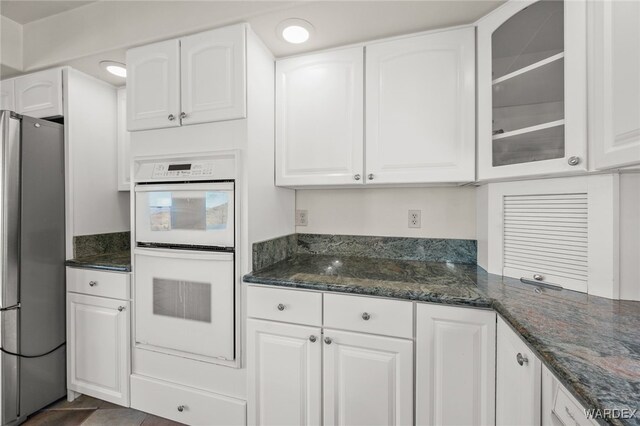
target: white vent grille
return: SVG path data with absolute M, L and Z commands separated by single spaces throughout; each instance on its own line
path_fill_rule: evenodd
M 588 277 L 588 206 L 587 193 L 516 195 L 504 195 L 503 217 L 503 275 L 517 278 L 524 277 L 532 279 L 534 274 L 542 275 L 544 281 L 560 285 L 569 289 L 586 292 Z

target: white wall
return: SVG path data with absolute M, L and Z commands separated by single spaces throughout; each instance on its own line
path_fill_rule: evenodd
M 620 298 L 627 300 L 640 300 L 640 187 L 640 173 L 632 174 L 620 174 L 620 189 Z
M 23 29 L 21 25 L 3 16 L 0 16 L 0 64 L 4 69 L 11 68 L 9 69 L 20 71 L 23 67 Z M 2 79 L 7 76 L 1 75 Z
M 296 209 L 308 209 L 308 226 L 296 226 L 296 232 L 303 233 L 412 237 L 467 239 L 476 239 L 476 200 L 474 187 L 438 187 L 428 188 L 330 189 L 296 190 Z M 410 210 L 422 210 L 422 228 L 408 228 L 408 212 Z
M 115 88 L 103 82 L 72 69 L 68 69 L 68 79 L 65 117 L 69 153 L 70 193 L 72 200 L 70 218 L 72 222 L 73 236 L 126 231 L 130 230 L 129 211 L 129 192 L 118 192 L 117 161 L 117 101 Z

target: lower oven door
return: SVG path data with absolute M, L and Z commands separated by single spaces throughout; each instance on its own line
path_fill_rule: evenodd
M 135 249 L 135 335 L 136 343 L 152 349 L 185 356 L 193 355 L 198 358 L 207 357 L 233 360 L 235 356 L 234 345 L 235 336 L 234 305 L 234 255 L 230 253 L 157 249 Z

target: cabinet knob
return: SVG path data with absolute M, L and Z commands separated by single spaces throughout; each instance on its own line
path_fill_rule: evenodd
M 372 180 L 374 179 L 374 175 L 372 174 L 368 174 L 368 180 Z
M 311 343 L 315 343 L 317 339 L 316 336 L 312 335 L 309 338 L 309 339 Z
M 580 162 L 580 158 L 576 156 L 572 156 L 567 159 L 569 166 L 575 166 L 579 164 Z
M 186 406 L 182 405 L 178 405 L 180 406 L 177 406 L 177 410 L 180 412 L 183 412 L 185 410 Z
M 169 121 L 171 121 L 175 120 L 175 116 L 173 114 L 169 114 L 167 118 L 168 118 Z
M 90 280 L 89 285 L 92 287 L 96 286 L 98 284 L 97 281 L 91 281 Z
M 285 309 L 285 305 L 283 304 L 279 304 L 278 303 L 277 308 L 279 311 L 283 311 Z
M 332 343 L 332 339 L 329 337 L 325 337 L 324 340 L 324 342 L 328 345 Z
M 117 308 L 119 312 L 121 312 L 125 310 L 126 308 L 124 306 L 120 306 Z
M 368 321 L 370 318 L 370 314 L 366 312 L 365 311 L 362 315 L 362 319 L 366 321 Z
M 354 174 L 354 178 L 357 182 L 358 181 L 361 179 L 361 175 L 360 174 L 356 174 L 355 176 Z
M 518 353 L 516 357 L 516 359 L 519 365 L 522 366 L 525 364 L 528 364 L 528 360 L 526 356 L 524 356 L 520 353 Z
M 181 112 L 180 117 L 181 119 L 185 119 L 187 116 L 188 115 L 184 112 Z

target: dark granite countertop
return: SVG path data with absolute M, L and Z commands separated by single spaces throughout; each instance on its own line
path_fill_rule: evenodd
M 520 333 L 523 338 L 563 383 L 587 408 L 604 409 L 640 409 L 640 302 L 616 301 L 566 290 L 559 291 L 543 289 L 539 294 L 533 286 L 522 284 L 517 280 L 487 273 L 475 265 L 338 256 L 296 254 L 290 258 L 244 277 L 244 282 L 299 288 L 406 299 L 420 301 L 493 308 Z M 640 425 L 640 413 L 635 418 L 624 420 L 610 419 L 613 424 Z
M 131 272 L 131 252 L 127 250 L 110 253 L 99 254 L 79 257 L 74 259 L 66 260 L 65 265 L 73 267 L 93 269 L 120 272 Z

